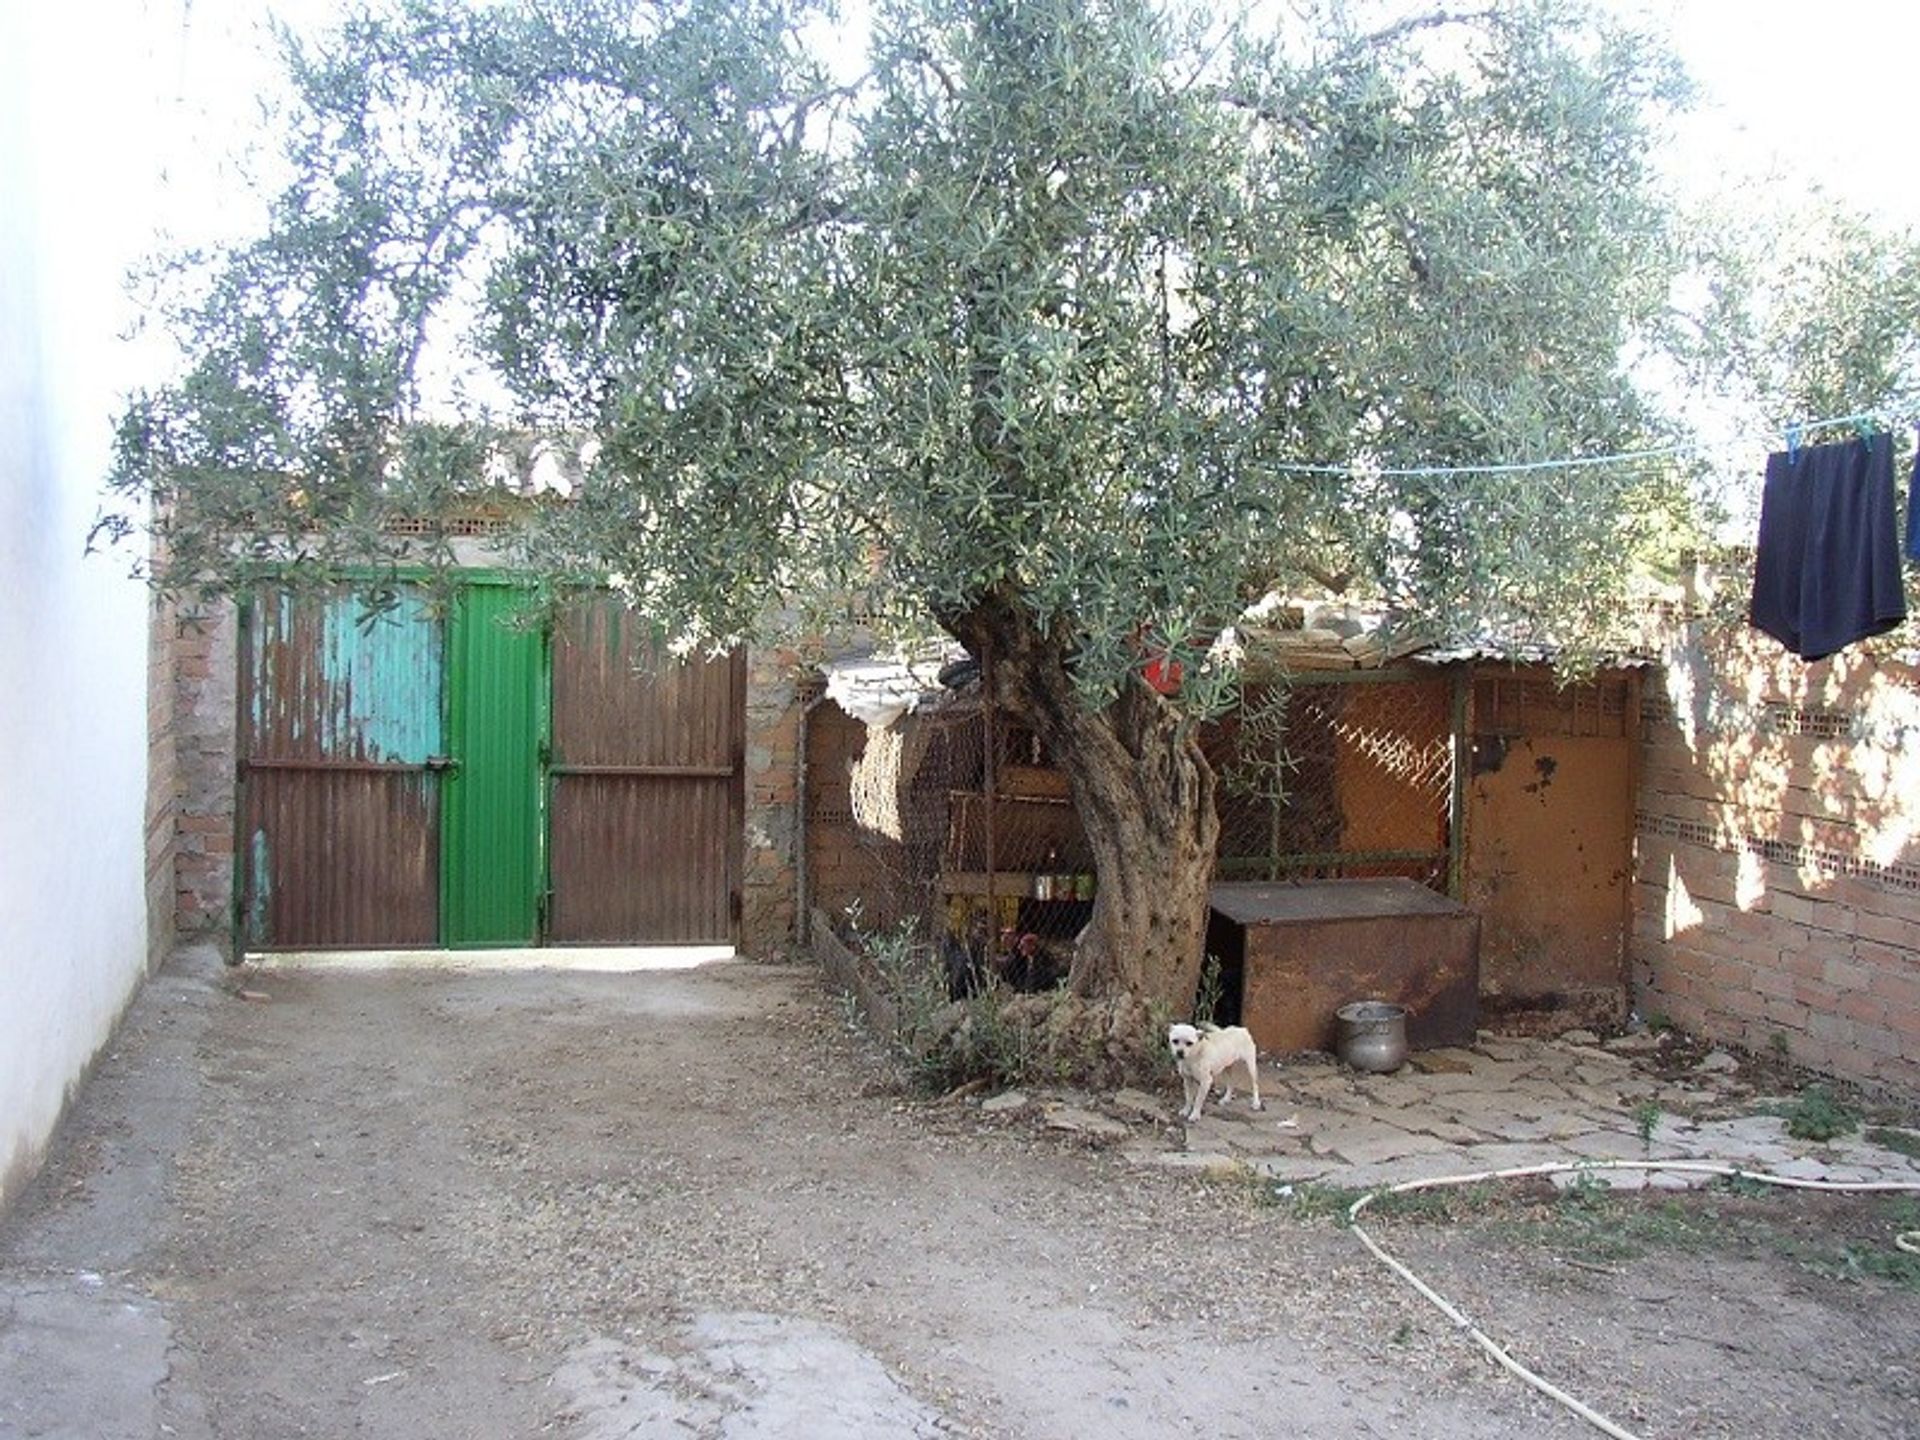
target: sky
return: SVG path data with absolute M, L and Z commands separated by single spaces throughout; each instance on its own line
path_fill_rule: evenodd
M 1920 63 L 1920 2 L 1900 0 L 1598 0 L 1666 35 L 1699 86 L 1699 100 L 1662 156 L 1681 191 L 1723 186 L 1729 173 L 1771 175 L 1766 204 L 1820 185 L 1897 225 L 1920 226 L 1920 186 L 1915 173 L 1916 65 Z M 260 222 L 259 200 L 247 197 L 242 181 L 261 161 L 248 147 L 266 142 L 258 97 L 272 89 L 276 71 L 264 25 L 270 13 L 300 30 L 325 25 L 341 13 L 339 0 L 94 0 L 51 6 L 37 0 L 0 0 L 15 26 L 56 27 L 72 35 L 42 36 L 46 54 L 67 53 L 87 35 L 112 37 L 95 52 L 128 67 L 124 82 L 107 88 L 126 97 L 124 108 L 98 105 L 49 127 L 41 160 L 53 191 L 76 163 L 61 153 L 117 155 L 119 173 L 131 179 L 132 153 L 152 156 L 151 204 L 125 204 L 118 236 L 130 264 L 144 253 L 242 236 Z M 1447 0 L 1371 0 L 1370 8 L 1386 15 L 1445 7 Z M 130 194 L 124 186 L 97 188 L 102 207 Z M 867 0 L 841 0 L 850 13 L 862 13 Z M 1256 10 L 1285 0 L 1244 0 Z M 39 83 L 58 85 L 50 72 Z
M 1782 185 L 1820 182 L 1900 224 L 1920 224 L 1920 176 L 1916 176 L 1913 134 L 1920 125 L 1920 4 L 1900 0 L 1602 0 L 1610 8 L 1665 32 L 1701 89 L 1700 101 L 1669 158 L 1680 181 L 1690 187 L 1714 183 L 1731 163 L 1761 173 L 1778 165 Z M 299 28 L 325 23 L 341 9 L 333 0 L 131 0 L 157 32 L 156 61 L 174 71 L 175 122 L 185 143 L 176 170 L 191 165 L 213 171 L 212 178 L 177 175 L 192 223 L 217 219 L 229 205 L 205 199 L 203 186 L 233 179 L 231 164 L 213 164 L 256 132 L 250 93 L 269 86 L 274 68 L 262 53 L 261 17 L 271 12 Z M 1383 10 L 1434 9 L 1439 0 L 1383 0 Z M 191 44 L 169 44 L 167 17 L 188 34 Z M 864 10 L 864 0 L 842 0 L 851 13 Z
M 1702 92 L 1698 109 L 1685 125 L 1685 144 L 1675 158 L 1678 175 L 1694 184 L 1710 181 L 1727 159 L 1762 171 L 1777 163 L 1785 189 L 1816 181 L 1898 224 L 1920 225 L 1920 167 L 1915 164 L 1915 134 L 1920 122 L 1915 66 L 1920 66 L 1920 5 L 1904 0 L 1650 0 L 1613 7 L 1627 14 L 1640 14 L 1666 30 Z

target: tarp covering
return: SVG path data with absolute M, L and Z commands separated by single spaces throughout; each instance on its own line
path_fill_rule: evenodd
M 907 662 L 866 657 L 832 662 L 824 666 L 825 692 L 847 714 L 878 730 L 888 727 L 941 692 L 938 676 L 946 657 L 920 662 Z

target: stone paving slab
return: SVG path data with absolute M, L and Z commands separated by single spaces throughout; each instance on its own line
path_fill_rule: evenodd
M 1532 1167 L 1546 1164 L 1567 1163 L 1576 1159 L 1559 1146 L 1546 1143 L 1496 1142 L 1463 1149 L 1459 1154 L 1459 1163 L 1446 1173 L 1462 1173 Z
M 1584 1112 L 1570 1103 L 1558 1107 L 1507 1100 L 1500 1097 L 1476 1097 L 1470 1101 L 1462 1101 L 1460 1097 L 1452 1097 L 1434 1106 L 1435 1112 L 1490 1139 L 1537 1140 L 1556 1134 L 1573 1134 L 1596 1126 L 1588 1122 Z
M 1642 1140 L 1637 1133 L 1601 1130 L 1572 1137 L 1564 1141 L 1564 1148 L 1574 1156 L 1600 1160 L 1640 1161 L 1658 1159 L 1689 1159 L 1689 1151 L 1678 1147 Z
M 1714 1107 L 1727 1103 L 1728 1097 L 1719 1090 L 1670 1085 L 1661 1087 L 1654 1095 L 1663 1108 L 1696 1111 Z
M 1129 1138 L 1132 1133 L 1130 1126 L 1123 1121 L 1075 1106 L 1057 1105 L 1046 1108 L 1043 1117 L 1047 1127 L 1078 1134 L 1084 1134 L 1110 1138 Z
M 1412 1133 L 1389 1126 L 1379 1126 L 1365 1133 L 1346 1132 L 1334 1139 L 1331 1146 L 1332 1153 L 1348 1164 L 1357 1166 L 1375 1164 L 1407 1157 L 1457 1152 L 1457 1148 L 1430 1136 Z
M 1335 1169 L 1346 1170 L 1336 1162 L 1308 1157 L 1290 1157 L 1269 1156 L 1252 1158 L 1247 1166 L 1256 1174 L 1277 1184 L 1319 1183 L 1325 1181 Z
M 1542 1062 L 1544 1047 L 1541 1042 L 1524 1038 L 1484 1035 L 1478 1039 L 1474 1048 L 1496 1060 L 1531 1065 Z
M 1481 1131 L 1447 1118 L 1438 1112 L 1420 1109 L 1399 1113 L 1393 1122 L 1416 1133 L 1429 1136 L 1450 1146 L 1464 1147 L 1482 1143 L 1490 1138 Z
M 1251 1171 L 1279 1185 L 1314 1184 L 1367 1190 L 1412 1180 L 1558 1164 L 1581 1167 L 1555 1177 L 1555 1184 L 1599 1183 L 1617 1189 L 1686 1188 L 1706 1178 L 1673 1171 L 1610 1168 L 1608 1161 L 1703 1160 L 1770 1171 L 1794 1178 L 1920 1180 L 1920 1163 L 1854 1135 L 1825 1145 L 1792 1139 L 1776 1115 L 1751 1113 L 1767 1103 L 1732 1074 L 1708 1070 L 1676 1082 L 1661 1080 L 1629 1053 L 1560 1041 L 1484 1036 L 1473 1046 L 1426 1052 L 1391 1076 L 1365 1075 L 1313 1057 L 1261 1067 L 1267 1111 L 1253 1114 L 1237 1102 L 1184 1127 L 1184 1150 L 1129 1147 L 1128 1159 L 1184 1169 Z M 1118 1105 L 1137 1117 L 1151 1110 L 1139 1091 Z
M 1128 1146 L 1120 1149 L 1121 1156 L 1132 1163 L 1168 1169 L 1203 1172 L 1229 1172 L 1245 1164 L 1258 1164 L 1264 1161 L 1249 1162 L 1221 1151 L 1166 1151 L 1144 1146 Z
M 1287 1135 L 1304 1139 L 1315 1134 L 1328 1133 L 1343 1127 L 1363 1122 L 1351 1113 L 1333 1109 L 1308 1106 L 1276 1105 L 1274 1109 L 1276 1116 L 1275 1129 L 1286 1131 Z
M 1411 1077 L 1426 1095 L 1436 1096 L 1469 1093 L 1497 1095 L 1505 1088 L 1498 1080 L 1483 1074 L 1447 1072 L 1430 1074 L 1416 1074 Z
M 1570 1112 L 1559 1112 L 1545 1115 L 1537 1119 L 1515 1120 L 1499 1127 L 1495 1133 L 1499 1139 L 1511 1141 L 1563 1142 L 1578 1153 L 1577 1141 L 1608 1133 L 1604 1121 Z
M 1111 1097 L 1113 1103 L 1122 1110 L 1149 1120 L 1160 1120 L 1166 1117 L 1168 1107 L 1162 1097 L 1133 1088 L 1122 1088 Z
M 1322 1100 L 1348 1097 L 1354 1092 L 1355 1080 L 1348 1072 L 1324 1070 L 1314 1066 L 1296 1078 L 1290 1069 L 1280 1071 L 1276 1079 L 1292 1093 L 1310 1099 Z
M 1631 1061 L 1596 1051 L 1576 1060 L 1571 1067 L 1571 1074 L 1584 1083 L 1596 1085 L 1618 1084 L 1631 1079 L 1634 1075 L 1634 1067 Z
M 1858 1136 L 1850 1135 L 1830 1142 L 1828 1148 L 1844 1163 L 1876 1167 L 1891 1178 L 1920 1180 L 1920 1160 L 1888 1149 Z
M 1396 1109 L 1422 1104 L 1430 1099 L 1429 1092 L 1412 1078 L 1396 1075 L 1384 1076 L 1369 1076 L 1355 1083 L 1358 1093 L 1380 1106 Z
M 1619 1086 L 1598 1086 L 1576 1080 L 1564 1086 L 1570 1099 L 1577 1103 L 1599 1107 L 1609 1111 L 1618 1110 L 1623 1104 Z

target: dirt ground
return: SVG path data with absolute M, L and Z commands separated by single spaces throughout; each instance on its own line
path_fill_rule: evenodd
M 1114 1140 L 1048 1131 L 1037 1117 L 909 1098 L 809 968 L 742 963 L 634 974 L 221 972 L 202 960 L 156 977 L 81 1099 L 41 1179 L 0 1226 L 0 1436 L 371 1437 L 1089 1437 L 1208 1436 L 1567 1437 L 1597 1433 L 1501 1375 L 1362 1251 L 1351 1235 L 1254 1185 L 1128 1164 Z M 1376 1232 L 1528 1362 L 1643 1436 L 1920 1435 L 1920 1283 L 1873 1260 L 1903 1213 L 1890 1202 L 1742 1196 L 1609 1198 L 1532 1195 L 1463 1198 L 1448 1212 L 1385 1214 Z

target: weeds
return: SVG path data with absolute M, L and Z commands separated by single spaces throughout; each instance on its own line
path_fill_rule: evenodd
M 1209 952 L 1205 956 L 1197 989 L 1192 1022 L 1199 1025 L 1218 1021 L 1218 1007 L 1224 995 L 1221 960 L 1218 955 Z
M 1654 1134 L 1662 1114 L 1661 1106 L 1651 1100 L 1644 1100 L 1637 1105 L 1633 1112 L 1636 1131 L 1644 1147 L 1650 1151 Z
M 1920 1256 L 1896 1248 L 1894 1236 L 1920 1230 L 1920 1196 L 1881 1197 L 1868 1209 L 1844 1208 L 1819 1220 L 1793 1205 L 1759 1207 L 1751 1203 L 1761 1196 L 1776 1198 L 1784 1192 L 1744 1177 L 1733 1177 L 1714 1189 L 1657 1198 L 1650 1193 L 1613 1191 L 1596 1172 L 1581 1172 L 1552 1194 L 1516 1192 L 1485 1184 L 1378 1195 L 1362 1214 L 1362 1224 L 1380 1217 L 1429 1222 L 1476 1222 L 1477 1243 L 1549 1252 L 1578 1267 L 1613 1266 L 1659 1254 L 1775 1256 L 1830 1279 L 1848 1282 L 1877 1282 L 1920 1292 Z M 1345 1228 L 1350 1210 L 1368 1191 L 1337 1185 L 1309 1183 L 1279 1186 L 1248 1173 L 1244 1181 L 1253 1199 L 1303 1223 L 1328 1219 Z
M 1591 1212 L 1613 1197 L 1611 1187 L 1597 1175 L 1589 1171 L 1576 1172 L 1571 1182 L 1559 1190 L 1557 1203 L 1561 1208 Z
M 1895 1235 L 1920 1229 L 1920 1199 L 1908 1194 L 1887 1198 L 1873 1213 L 1873 1238 L 1839 1243 L 1791 1241 L 1780 1244 L 1780 1252 L 1816 1274 L 1844 1282 L 1880 1281 L 1920 1292 L 1920 1256 L 1900 1249 L 1892 1243 Z
M 1259 1193 L 1262 1202 L 1287 1208 L 1292 1218 L 1307 1221 L 1331 1218 L 1343 1226 L 1347 1223 L 1347 1211 L 1367 1192 L 1347 1187 L 1309 1183 L 1280 1186 L 1265 1185 Z
M 1362 1214 L 1367 1217 L 1400 1218 L 1433 1222 L 1459 1220 L 1486 1209 L 1497 1200 L 1497 1192 L 1487 1185 L 1478 1184 L 1402 1192 L 1381 1192 Z M 1263 1202 L 1288 1207 L 1293 1218 L 1301 1220 L 1333 1219 L 1346 1226 L 1351 1207 L 1369 1193 L 1367 1189 L 1310 1183 L 1280 1188 L 1267 1186 Z
M 1723 1189 L 1726 1193 L 1745 1199 L 1758 1199 L 1771 1197 L 1779 1195 L 1778 1188 L 1744 1174 L 1737 1174 L 1723 1179 L 1716 1188 Z
M 1584 1175 L 1558 1193 L 1550 1207 L 1538 1218 L 1516 1222 L 1505 1229 L 1514 1239 L 1538 1245 L 1586 1263 L 1613 1262 L 1639 1258 L 1652 1249 L 1700 1250 L 1727 1240 L 1727 1229 L 1719 1213 L 1672 1199 L 1653 1205 L 1618 1195 L 1595 1176 Z
M 1920 1195 L 1902 1194 L 1889 1197 L 1884 1203 L 1882 1219 L 1891 1234 L 1920 1231 Z
M 855 945 L 874 976 L 887 1014 L 874 1017 L 887 1044 L 906 1068 L 916 1088 L 936 1093 L 977 1078 L 1003 1084 L 1027 1076 L 1030 1058 L 1025 1035 L 1004 1021 L 1000 991 L 991 987 L 957 1004 L 948 1000 L 944 971 L 933 948 L 925 943 L 909 923 L 891 930 L 855 933 Z
M 947 974 L 940 953 L 910 924 L 888 931 L 855 932 L 849 942 L 858 956 L 871 1025 L 920 1092 L 942 1093 L 974 1081 L 1000 1086 L 1017 1083 L 1110 1085 L 1157 1083 L 1165 1074 L 1165 1056 L 1149 1023 L 1150 1007 L 1137 1001 L 1087 1002 L 1063 990 L 1022 994 L 991 981 L 965 999 L 949 999 Z
M 1920 1227 L 1920 1198 L 1893 1196 L 1872 1208 L 1867 1219 L 1853 1213 L 1839 1224 L 1811 1224 L 1792 1206 L 1760 1211 L 1748 1203 L 1759 1196 L 1777 1197 L 1781 1191 L 1738 1177 L 1718 1191 L 1654 1200 L 1640 1194 L 1612 1192 L 1593 1176 L 1583 1176 L 1531 1218 L 1491 1226 L 1489 1232 L 1511 1242 L 1544 1248 L 1580 1264 L 1620 1263 L 1660 1252 L 1773 1253 L 1816 1274 L 1841 1281 L 1877 1281 L 1920 1290 L 1920 1257 L 1895 1248 L 1893 1236 Z M 1716 1204 L 1711 1195 L 1722 1195 L 1732 1204 Z
M 1920 1291 L 1920 1257 L 1897 1249 L 1865 1245 L 1848 1245 L 1827 1256 L 1813 1256 L 1803 1261 L 1811 1271 L 1835 1279 L 1852 1282 L 1873 1279 Z
M 1496 1202 L 1497 1192 L 1484 1183 L 1407 1192 L 1383 1194 L 1363 1213 L 1433 1221 L 1459 1220 L 1486 1209 Z
M 1824 1086 L 1816 1084 L 1806 1087 L 1793 1103 L 1773 1108 L 1772 1112 L 1787 1121 L 1787 1133 L 1794 1138 L 1825 1142 L 1853 1132 L 1860 1124 L 1860 1113 L 1835 1099 Z

